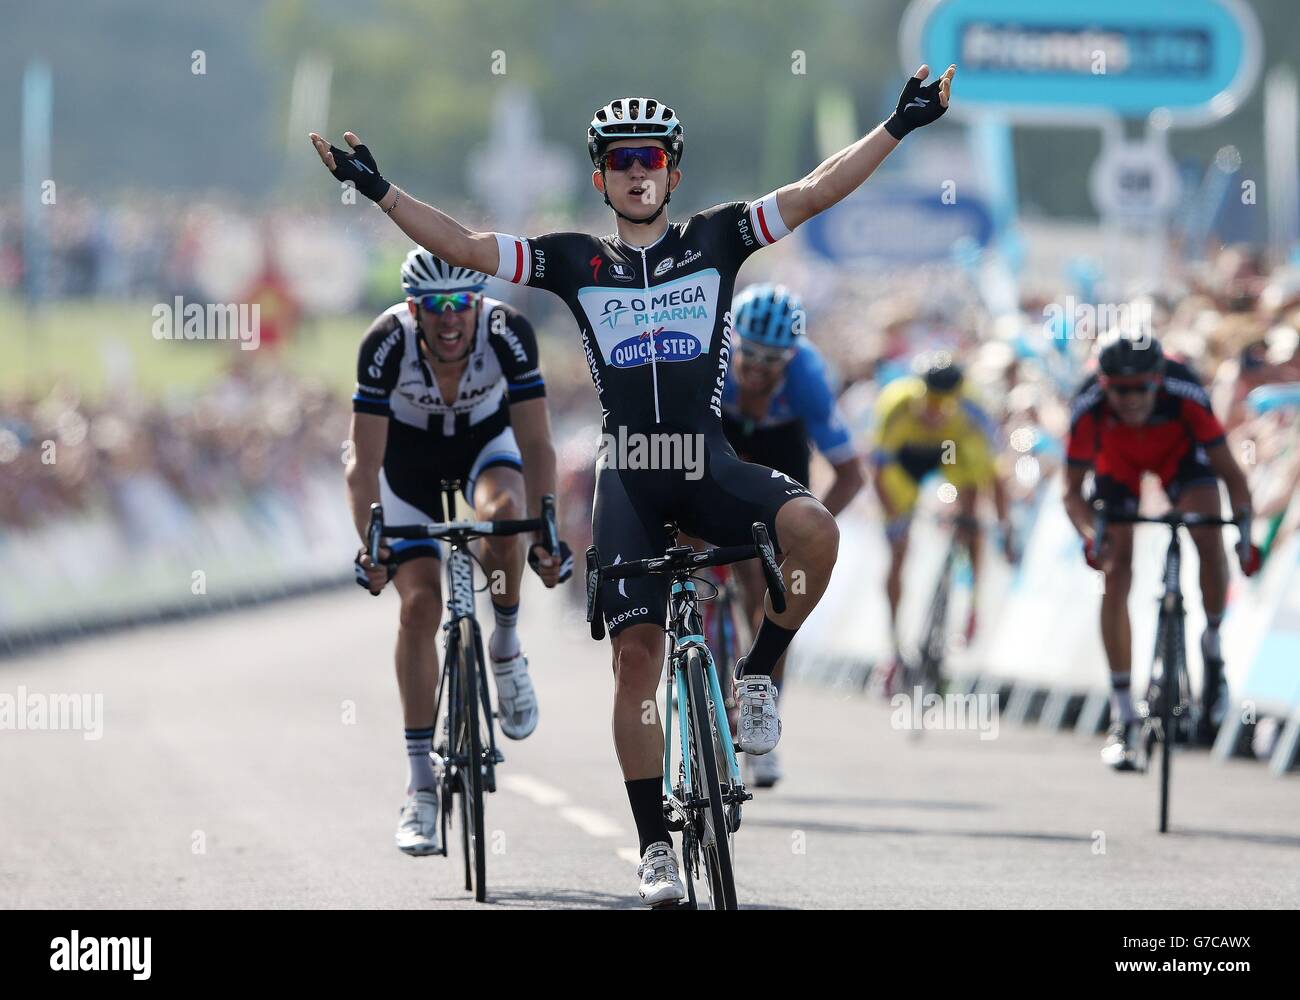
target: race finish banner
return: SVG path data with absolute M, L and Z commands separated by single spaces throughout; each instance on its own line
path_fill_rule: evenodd
M 1062 124 L 1065 119 L 1081 123 L 1117 118 L 1143 118 L 1160 108 L 1164 126 L 1205 126 L 1232 113 L 1252 91 L 1259 76 L 1262 53 L 1259 26 L 1252 9 L 1239 0 L 915 0 L 906 12 L 899 35 L 904 67 L 926 62 L 937 69 L 956 62 L 960 73 L 961 101 L 954 107 L 959 115 L 1000 114 L 1016 124 Z

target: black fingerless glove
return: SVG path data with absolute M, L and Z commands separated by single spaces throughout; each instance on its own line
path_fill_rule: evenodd
M 336 165 L 332 173 L 341 182 L 351 182 L 358 192 L 377 203 L 385 196 L 391 187 L 390 183 L 381 176 L 374 158 L 366 145 L 359 143 L 352 152 L 343 150 L 331 144 L 330 151 L 333 155 Z
M 560 571 L 559 582 L 565 582 L 572 576 L 574 561 L 572 552 L 567 543 L 561 540 L 559 544 Z M 531 568 L 537 573 L 540 560 L 539 552 L 544 552 L 545 548 L 539 543 L 534 543 L 529 549 L 527 558 Z
M 884 124 L 884 128 L 896 139 L 901 141 L 912 130 L 934 122 L 948 110 L 940 102 L 940 82 L 943 77 L 938 77 L 928 84 L 924 84 L 915 77 L 911 77 L 905 86 L 895 111 Z

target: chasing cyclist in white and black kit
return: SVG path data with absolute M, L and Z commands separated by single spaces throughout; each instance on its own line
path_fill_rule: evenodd
M 413 240 L 455 263 L 553 292 L 565 301 L 575 318 L 610 437 L 675 435 L 702 447 L 702 468 L 641 469 L 603 455 L 598 467 L 593 528 L 604 561 L 633 560 L 663 553 L 665 520 L 714 545 L 746 544 L 752 521 L 764 521 L 780 551 L 788 592 L 786 612 L 775 614 L 769 603 L 748 656 L 737 665 L 740 749 L 750 754 L 770 753 L 781 733 L 770 672 L 824 592 L 837 555 L 839 534 L 833 517 L 804 487 L 781 473 L 739 460 L 721 430 L 721 400 L 731 349 L 731 302 L 737 271 L 749 256 L 840 201 L 866 180 L 909 131 L 938 119 L 947 109 L 955 66 L 927 85 L 928 67 L 922 67 L 907 84 L 890 120 L 821 164 L 805 177 L 756 200 L 727 203 L 671 224 L 664 211 L 680 180 L 685 131 L 672 109 L 651 98 L 619 98 L 596 111 L 587 132 L 593 185 L 615 214 L 615 235 L 553 234 L 527 239 L 491 232 L 475 232 L 384 180 L 373 156 L 352 132 L 343 133 L 352 153 L 333 146 L 314 132 L 310 139 L 327 169 L 371 199 Z M 663 729 L 642 717 L 655 698 L 664 663 L 664 586 L 629 579 L 607 585 L 603 598 L 612 639 L 615 680 L 614 741 L 641 844 L 640 893 L 649 905 L 670 903 L 685 895 L 663 810 Z
M 382 501 L 386 521 L 395 525 L 445 520 L 440 483 L 457 479 L 478 520 L 511 519 L 537 515 L 541 496 L 555 491 L 555 462 L 535 335 L 529 322 L 516 310 L 482 294 L 486 275 L 448 264 L 423 249 L 414 249 L 402 264 L 401 281 L 408 298 L 380 315 L 365 334 L 359 352 L 352 435 L 354 455 L 346 471 L 353 517 L 364 540 L 371 502 Z M 438 850 L 438 786 L 430 758 L 437 677 L 436 634 L 442 615 L 438 541 L 395 541 L 383 566 L 373 566 L 364 550 L 357 555 L 358 580 L 375 593 L 387 583 L 390 565 L 402 605 L 396 655 L 410 776 L 397 834 L 398 847 L 417 856 Z M 510 739 L 525 739 L 538 724 L 537 700 L 516 632 L 523 551 L 518 537 L 485 538 L 480 560 L 489 579 L 496 626 L 487 645 L 496 684 L 501 730 Z M 531 547 L 528 558 L 548 587 L 571 574 L 572 556 L 563 545 L 558 558 Z

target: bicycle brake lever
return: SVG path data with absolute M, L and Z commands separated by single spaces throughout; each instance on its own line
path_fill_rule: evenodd
M 754 522 L 751 529 L 766 581 L 773 609 L 778 615 L 786 611 L 785 587 L 766 526 L 761 522 Z
M 586 550 L 586 568 L 587 580 L 586 603 L 586 615 L 590 628 L 590 633 L 593 640 L 600 641 L 605 637 L 605 628 L 602 605 L 600 598 L 601 584 L 600 559 L 597 547 L 593 544 Z

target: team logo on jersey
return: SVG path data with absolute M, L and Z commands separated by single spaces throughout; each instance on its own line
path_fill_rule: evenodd
M 721 275 L 711 268 L 644 290 L 617 290 L 606 287 L 588 287 L 579 290 L 578 301 L 596 341 L 591 346 L 605 363 L 617 369 L 649 363 L 653 354 L 657 361 L 689 360 L 707 354 L 712 348 Z
M 661 261 L 655 268 L 653 272 L 653 277 L 659 277 L 673 268 L 674 264 L 674 258 L 670 256 Z
M 629 308 L 623 305 L 621 300 L 616 298 L 605 301 L 603 312 L 601 318 L 601 324 L 613 328 L 616 326 L 622 316 L 630 311 Z
M 688 252 L 676 266 L 679 269 L 684 266 L 688 265 L 701 258 L 702 252 L 698 250 L 692 250 Z
M 689 361 L 699 357 L 703 349 L 700 340 L 688 333 L 660 327 L 652 331 L 646 330 L 615 345 L 610 354 L 610 363 L 616 368 L 629 368 L 654 362 Z
M 608 271 L 611 277 L 620 282 L 633 282 L 635 275 L 631 268 L 627 265 L 620 262 L 611 262 L 608 267 Z

